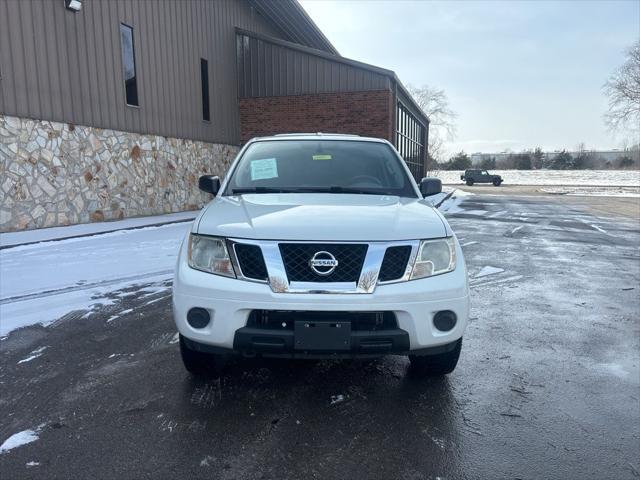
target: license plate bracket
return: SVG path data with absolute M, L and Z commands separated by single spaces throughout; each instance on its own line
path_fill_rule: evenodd
M 294 350 L 323 351 L 339 351 L 350 350 L 351 322 L 317 321 L 295 321 L 294 326 Z

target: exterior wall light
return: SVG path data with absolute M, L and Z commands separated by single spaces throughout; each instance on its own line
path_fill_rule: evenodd
M 65 0 L 65 8 L 74 12 L 77 12 L 81 10 L 82 6 L 82 0 Z

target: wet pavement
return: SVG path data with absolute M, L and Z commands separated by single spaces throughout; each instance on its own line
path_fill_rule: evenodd
M 462 203 L 463 210 L 448 217 L 463 246 L 471 276 L 473 312 L 457 370 L 445 379 L 421 379 L 413 375 L 405 357 L 388 357 L 372 362 L 242 360 L 233 364 L 222 379 L 193 380 L 182 368 L 171 317 L 169 291 L 141 294 L 135 289 L 122 293 L 113 304 L 93 313 L 75 312 L 48 327 L 30 327 L 14 332 L 0 343 L 0 443 L 16 432 L 36 428 L 38 440 L 0 454 L 1 478 L 218 478 L 222 479 L 369 478 L 382 479 L 489 478 L 636 478 L 640 476 L 640 226 L 632 219 L 594 213 L 583 205 L 541 197 L 472 195 Z

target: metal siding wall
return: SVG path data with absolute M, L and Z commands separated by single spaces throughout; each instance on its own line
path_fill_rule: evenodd
M 281 38 L 283 34 L 255 12 L 242 0 L 108 0 L 85 0 L 79 13 L 66 11 L 62 0 L 0 0 L 0 113 L 4 114 L 129 131 L 236 144 L 240 141 L 239 114 L 237 100 L 236 27 Z M 133 26 L 136 69 L 140 108 L 126 106 L 120 44 L 120 22 Z M 202 121 L 200 58 L 208 59 L 210 96 L 211 122 Z M 271 48 L 262 48 L 259 62 L 271 70 L 270 82 L 260 76 L 260 91 L 274 90 L 280 73 L 272 68 Z
M 390 88 L 390 82 L 387 76 L 361 68 L 300 51 L 257 38 L 239 34 L 238 41 L 241 46 L 238 65 L 241 70 L 238 76 L 238 90 L 241 97 L 253 97 L 276 96 L 386 89 Z

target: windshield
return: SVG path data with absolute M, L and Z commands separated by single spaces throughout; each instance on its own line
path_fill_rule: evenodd
M 384 143 L 360 141 L 326 140 L 257 141 L 249 146 L 232 172 L 225 194 L 232 195 L 245 193 L 298 192 L 355 193 L 417 197 L 414 187 L 401 162 L 390 146 Z

